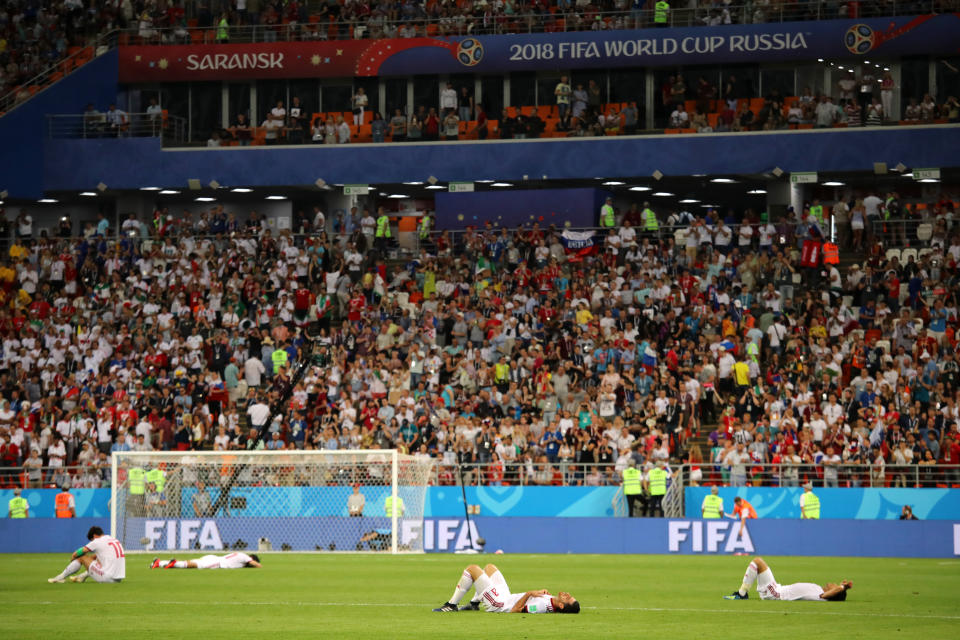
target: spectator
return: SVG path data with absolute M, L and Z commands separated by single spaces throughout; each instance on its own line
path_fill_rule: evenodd
M 670 127 L 681 129 L 688 128 L 690 124 L 689 115 L 686 111 L 684 106 L 682 103 L 678 103 L 670 116 Z
M 352 493 L 348 499 L 347 508 L 348 506 L 348 513 L 350 517 L 362 517 L 365 504 L 365 498 L 364 494 L 360 492 L 360 484 L 354 484 Z
M 441 90 L 440 95 L 440 115 L 445 118 L 448 115 L 455 114 L 457 110 L 458 98 L 456 90 L 453 87 L 452 83 L 447 82 L 444 89 Z
M 353 114 L 353 122 L 354 126 L 359 126 L 364 123 L 364 114 L 369 102 L 369 99 L 362 87 L 358 87 L 351 100 L 351 106 Z
M 390 121 L 389 127 L 392 135 L 392 142 L 401 142 L 406 139 L 407 125 L 407 120 L 400 109 L 396 109 L 393 116 Z
M 372 141 L 376 143 L 381 143 L 385 141 L 386 136 L 389 132 L 389 126 L 382 116 L 379 112 L 375 112 L 371 124 Z

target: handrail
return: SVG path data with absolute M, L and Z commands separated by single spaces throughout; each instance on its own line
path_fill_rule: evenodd
M 570 10 L 557 9 L 553 12 L 511 15 L 454 13 L 442 16 L 419 15 L 400 20 L 387 20 L 375 15 L 349 20 L 322 20 L 328 14 L 313 14 L 307 23 L 287 22 L 275 24 L 240 25 L 232 24 L 227 27 L 224 42 L 239 43 L 294 41 L 369 39 L 442 35 L 480 35 L 582 31 L 597 30 L 597 20 L 603 25 L 600 30 L 617 30 L 656 26 L 656 8 L 626 11 L 574 11 L 572 5 Z M 709 6 L 693 8 L 671 7 L 667 15 L 667 24 L 672 27 L 712 26 L 722 24 L 757 24 L 841 18 L 838 7 L 828 12 L 826 3 L 819 0 L 808 0 L 803 2 L 781 3 L 775 7 L 762 8 L 753 3 L 730 5 L 724 10 Z M 121 30 L 126 40 L 133 43 L 163 45 L 201 43 L 213 44 L 221 41 L 221 28 L 215 23 L 209 27 L 171 26 L 154 26 Z M 932 0 L 918 3 L 894 3 L 881 6 L 861 5 L 859 17 L 879 17 L 936 13 L 936 3 Z
M 78 51 L 61 59 L 32 78 L 15 88 L 0 97 L 0 115 L 3 115 L 15 108 L 28 101 L 36 92 L 30 92 L 29 88 L 34 87 L 41 88 L 45 85 L 52 83 L 51 77 L 58 72 L 65 76 L 72 72 L 83 64 L 82 60 L 90 60 L 113 48 L 118 40 L 114 37 L 120 32 L 117 28 L 108 32 L 98 35 L 94 42 L 83 47 Z
M 960 465 L 883 464 L 839 463 L 834 466 L 807 463 L 791 465 L 779 463 L 744 463 L 741 475 L 721 463 L 703 461 L 697 464 L 668 464 L 672 487 L 711 485 L 729 486 L 798 487 L 808 482 L 818 487 L 855 488 L 870 487 L 874 488 L 895 487 L 921 488 L 960 485 Z M 625 461 L 616 461 L 608 463 L 578 462 L 575 458 L 536 462 L 519 459 L 506 462 L 496 460 L 494 455 L 492 460 L 485 462 L 449 463 L 441 458 L 434 458 L 430 484 L 442 486 L 457 485 L 462 476 L 466 485 L 485 486 L 505 485 L 578 486 L 618 486 L 622 484 L 621 470 L 627 466 Z M 54 484 L 52 476 L 67 474 L 74 476 L 102 468 L 96 465 L 74 465 L 61 467 L 40 467 L 41 485 Z M 29 481 L 30 470 L 22 466 L 8 469 L 8 474 L 14 474 L 21 480 Z M 642 471 L 645 465 L 638 464 Z
M 164 233 L 142 233 L 144 228 L 155 231 L 148 221 L 138 219 L 141 231 L 116 232 L 114 228 L 106 235 L 34 237 L 30 242 L 34 244 L 55 244 L 61 247 L 86 241 L 105 243 L 108 251 L 118 243 L 141 242 L 151 242 L 162 248 L 163 243 L 169 240 L 178 243 L 186 239 L 196 242 L 207 240 L 259 239 L 265 231 L 274 231 L 264 226 L 259 233 L 250 232 L 242 224 L 235 230 L 227 230 L 220 234 L 197 233 L 173 227 Z M 561 227 L 563 221 L 537 227 L 542 233 L 585 232 L 596 232 L 598 241 L 602 241 L 609 227 L 579 226 Z M 472 233 L 479 238 L 488 232 L 483 228 L 436 230 L 430 232 L 434 242 L 445 234 L 452 244 L 463 242 L 462 237 Z M 670 224 L 662 221 L 659 225 L 659 236 L 666 238 L 689 229 L 689 224 Z M 332 229 L 333 220 L 338 217 L 338 213 L 329 213 L 325 232 L 330 241 L 347 238 L 350 234 Z M 289 230 L 277 230 L 275 237 L 287 232 L 297 245 L 320 235 L 315 231 L 302 233 Z M 774 221 L 774 225 L 783 225 L 792 232 L 798 223 L 788 220 Z M 225 203 L 214 201 L 208 203 L 211 209 L 222 207 Z M 186 189 L 186 185 L 176 186 L 165 185 L 174 189 Z M 157 195 L 158 202 L 163 203 L 166 195 Z M 121 226 L 125 219 L 125 213 L 119 212 Z M 406 217 L 400 213 L 387 215 L 395 218 Z M 531 232 L 532 227 L 524 227 L 523 233 Z M 509 233 L 517 232 L 516 228 L 508 228 Z M 229 210 L 230 203 L 226 203 L 225 212 Z M 637 242 L 642 240 L 638 230 Z M 196 192 L 205 195 L 210 191 Z M 494 231 L 499 232 L 499 227 L 494 227 Z M 242 206 L 250 206 L 248 201 Z M 740 225 L 730 225 L 732 229 Z M 917 258 L 924 259 L 925 255 Z M 409 231 L 414 234 L 419 232 Z
M 73 138 L 93 138 L 156 137 L 161 138 L 164 144 L 181 144 L 185 143 L 187 124 L 185 118 L 169 115 L 165 112 L 147 113 L 143 112 L 131 113 L 120 111 L 112 123 L 109 112 L 94 111 L 81 114 L 47 114 L 47 136 L 52 139 Z
M 869 464 L 841 462 L 824 466 L 822 459 L 819 463 L 788 464 L 784 463 L 760 463 L 746 462 L 735 469 L 719 460 L 702 462 L 695 465 L 683 465 L 682 477 L 686 478 L 689 486 L 707 485 L 738 486 L 797 487 L 808 482 L 819 487 L 934 487 L 944 485 L 960 485 L 960 465 L 949 465 L 937 463 L 933 465 L 878 463 Z M 690 474 L 693 466 L 699 467 L 700 476 Z

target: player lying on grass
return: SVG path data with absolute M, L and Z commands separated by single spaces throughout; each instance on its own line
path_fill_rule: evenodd
M 47 579 L 49 583 L 63 583 L 67 577 L 73 582 L 84 582 L 89 575 L 95 582 L 104 583 L 121 582 L 125 577 L 125 552 L 120 542 L 111 536 L 105 535 L 100 527 L 94 526 L 89 529 L 87 535 L 88 543 L 74 552 L 69 563 L 63 572 L 52 578 Z M 72 575 L 82 568 L 87 569 L 78 575 Z
M 180 561 L 172 559 L 165 561 L 154 558 L 150 565 L 150 569 L 229 569 L 252 568 L 262 568 L 258 554 L 247 554 L 240 552 L 234 552 L 224 556 L 206 555 L 194 560 Z
M 823 586 L 811 583 L 798 583 L 783 585 L 777 583 L 771 570 L 762 558 L 756 557 L 750 563 L 745 573 L 741 587 L 730 595 L 723 598 L 737 600 L 748 599 L 748 590 L 757 581 L 757 590 L 761 599 L 791 601 L 801 600 L 810 601 L 845 601 L 847 591 L 853 587 L 852 582 L 844 580 L 840 584 L 828 583 Z
M 580 603 L 568 593 L 560 591 L 555 597 L 545 589 L 515 594 L 511 592 L 502 574 L 494 564 L 488 564 L 482 571 L 478 565 L 469 565 L 464 571 L 450 600 L 440 607 L 432 610 L 436 612 L 449 612 L 479 609 L 479 603 L 483 603 L 487 612 L 506 613 L 557 613 L 574 614 L 580 611 Z M 458 609 L 458 604 L 471 588 L 475 588 L 475 594 L 469 605 Z

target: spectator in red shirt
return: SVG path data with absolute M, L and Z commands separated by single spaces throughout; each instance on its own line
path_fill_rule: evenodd
M 17 467 L 19 462 L 19 448 L 16 443 L 12 442 L 11 437 L 8 433 L 3 433 L 3 442 L 0 446 L 0 486 L 7 487 L 15 483 L 14 477 L 16 473 L 13 469 Z

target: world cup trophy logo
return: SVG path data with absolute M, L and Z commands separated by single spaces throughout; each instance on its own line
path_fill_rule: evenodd
M 861 23 L 850 27 L 847 31 L 844 37 L 844 43 L 850 52 L 854 54 L 861 55 L 865 54 L 872 50 L 876 43 L 876 37 L 873 29 L 866 25 Z
M 456 57 L 460 63 L 466 66 L 474 66 L 482 60 L 484 53 L 482 44 L 475 38 L 465 38 L 459 42 L 456 53 Z

